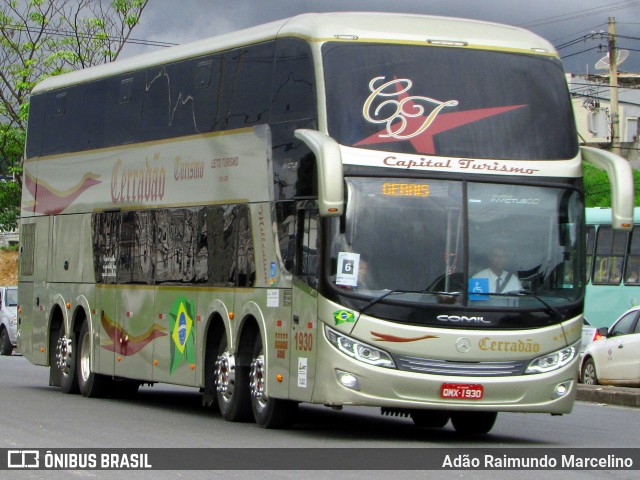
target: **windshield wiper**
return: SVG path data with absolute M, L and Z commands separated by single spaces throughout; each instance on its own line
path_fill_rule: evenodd
M 510 296 L 514 295 L 519 296 L 524 296 L 533 298 L 537 300 L 546 307 L 545 311 L 551 315 L 556 320 L 562 319 L 562 315 L 558 309 L 546 301 L 538 295 L 530 291 L 524 290 L 518 290 L 510 292 L 502 293 L 483 293 L 483 295 L 498 296 Z
M 387 290 L 380 295 L 374 298 L 370 301 L 360 310 L 356 321 L 359 320 L 360 316 L 371 307 L 378 303 L 388 296 L 396 294 L 406 294 L 411 293 L 418 294 L 441 295 L 454 298 L 460 295 L 460 292 L 430 291 L 426 289 L 424 290 Z

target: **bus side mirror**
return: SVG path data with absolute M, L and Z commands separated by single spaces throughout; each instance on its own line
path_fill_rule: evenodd
M 606 171 L 609 178 L 611 193 L 612 216 L 611 223 L 613 229 L 630 231 L 633 226 L 634 192 L 633 173 L 628 161 L 619 156 L 607 151 L 591 147 L 580 146 L 583 159 L 593 165 L 601 169 Z
M 315 154 L 318 183 L 318 202 L 319 214 L 324 217 L 341 216 L 344 210 L 344 181 L 340 146 L 334 139 L 316 130 L 304 129 L 296 129 L 295 134 L 296 138 L 302 140 L 311 150 Z

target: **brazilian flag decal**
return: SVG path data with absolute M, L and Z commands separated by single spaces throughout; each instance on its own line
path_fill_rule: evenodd
M 195 363 L 195 329 L 194 320 L 195 316 L 194 305 L 184 297 L 180 297 L 174 302 L 170 312 L 169 323 L 169 329 L 171 333 L 170 352 L 171 361 L 170 368 L 170 373 L 172 373 L 184 362 L 191 364 Z
M 354 323 L 355 321 L 354 313 L 352 311 L 344 310 L 339 310 L 334 312 L 334 316 L 335 324 L 338 325 L 345 323 Z

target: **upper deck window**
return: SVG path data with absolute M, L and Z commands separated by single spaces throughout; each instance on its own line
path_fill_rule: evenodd
M 362 148 L 407 153 L 466 158 L 531 160 L 569 159 L 577 155 L 577 138 L 571 105 L 561 64 L 557 59 L 532 55 L 468 49 L 404 45 L 334 43 L 324 44 L 323 51 L 327 98 L 328 133 L 342 144 Z

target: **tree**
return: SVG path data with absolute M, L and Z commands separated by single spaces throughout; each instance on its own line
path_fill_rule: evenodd
M 583 162 L 583 170 L 585 194 L 585 207 L 611 207 L 611 191 L 608 177 L 605 171 Z M 636 206 L 640 206 L 640 171 L 634 169 L 633 174 L 635 190 L 636 194 L 634 204 Z
M 10 193 L 0 195 L 0 229 L 7 227 L 7 217 L 18 211 L 25 135 L 28 116 L 29 94 L 35 84 L 49 76 L 113 61 L 118 57 L 139 20 L 149 0 L 3 0 L 0 10 L 0 174 L 6 182 L 16 181 L 17 189 L 3 184 L 0 188 Z

